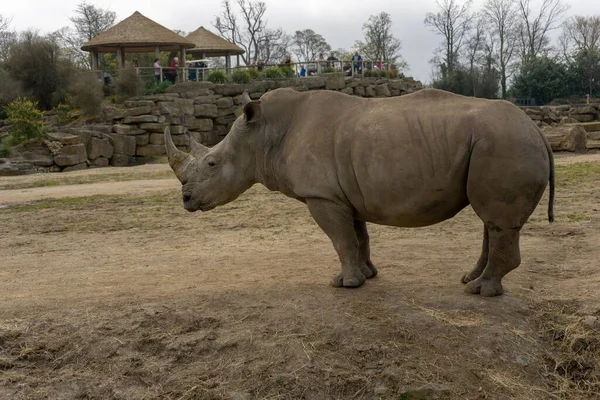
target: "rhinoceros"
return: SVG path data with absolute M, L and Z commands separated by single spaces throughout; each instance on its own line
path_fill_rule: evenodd
M 256 183 L 305 203 L 317 224 L 331 240 L 341 263 L 341 272 L 330 281 L 334 287 L 358 287 L 378 273 L 371 260 L 367 223 L 401 227 L 423 227 L 450 219 L 469 204 L 483 223 L 483 244 L 481 254 L 472 271 L 462 276 L 466 293 L 494 296 L 503 294 L 502 278 L 521 263 L 519 243 L 520 231 L 536 207 L 550 182 L 548 220 L 553 222 L 554 162 L 550 146 L 542 132 L 525 113 L 509 102 L 466 97 L 434 89 L 426 89 L 400 97 L 367 99 L 331 91 L 298 92 L 291 89 L 276 89 L 268 92 L 253 102 L 246 92 L 242 95 L 243 113 L 236 119 L 224 140 L 210 149 L 191 139 L 190 153 L 178 150 L 172 140 L 169 129 L 165 129 L 165 144 L 170 166 L 182 185 L 183 207 L 189 211 L 207 211 L 232 201 Z

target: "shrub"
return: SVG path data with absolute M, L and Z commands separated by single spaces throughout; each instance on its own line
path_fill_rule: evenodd
M 71 111 L 73 110 L 69 104 L 60 103 L 55 109 L 57 117 L 57 124 L 58 126 L 62 126 L 66 125 L 70 122 L 72 115 Z
M 294 69 L 290 67 L 283 67 L 282 66 L 281 71 L 284 77 L 289 78 L 291 78 L 296 77 L 296 73 Z
M 85 115 L 95 116 L 100 114 L 102 107 L 103 97 L 104 99 L 103 85 L 99 78 L 96 74 L 87 72 L 89 73 L 83 73 L 77 76 L 71 90 L 75 106 L 81 109 Z
M 271 67 L 263 71 L 262 76 L 263 78 L 268 79 L 275 79 L 281 78 L 285 77 L 281 69 L 277 67 Z
M 0 157 L 9 157 L 11 153 L 11 146 L 10 142 L 12 138 L 9 136 L 4 138 L 0 144 Z
M 331 67 L 327 67 L 329 68 L 326 68 L 322 71 L 325 73 L 331 73 L 335 72 L 335 69 Z
M 149 85 L 145 88 L 144 93 L 146 95 L 161 94 L 166 93 L 166 89 L 173 84 L 170 81 L 166 80 L 162 82 L 154 82 Z
M 20 82 L 11 77 L 8 71 L 0 68 L 0 119 L 6 118 L 6 114 L 4 110 L 3 106 L 5 106 L 17 98 L 23 95 L 22 87 Z
M 123 101 L 128 98 L 133 97 L 139 96 L 142 91 L 142 82 L 140 78 L 137 73 L 136 69 L 132 67 L 128 67 L 119 71 L 119 75 L 115 82 L 115 87 L 118 98 L 119 101 Z
M 30 140 L 38 140 L 43 138 L 47 128 L 43 122 L 43 113 L 37 109 L 37 103 L 19 97 L 8 105 L 5 108 L 7 116 L 7 122 L 11 127 L 11 139 L 8 141 L 10 145 L 15 146 Z
M 218 84 L 226 83 L 227 82 L 227 78 L 226 74 L 222 71 L 213 71 L 213 72 L 209 74 L 208 78 L 207 78 L 210 82 Z
M 260 73 L 257 69 L 253 68 L 250 68 L 246 70 L 246 71 L 250 77 L 251 80 L 254 80 L 260 78 Z
M 233 82 L 240 84 L 246 84 L 250 82 L 252 78 L 247 70 L 236 70 L 232 73 L 231 77 Z

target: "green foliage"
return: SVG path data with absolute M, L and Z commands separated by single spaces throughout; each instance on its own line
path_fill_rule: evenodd
M 331 67 L 328 67 L 324 69 L 323 72 L 324 73 L 334 73 L 335 71 L 335 69 Z
M 0 119 L 6 118 L 6 114 L 3 108 L 5 106 L 17 98 L 23 95 L 23 91 L 20 82 L 15 79 L 11 76 L 7 70 L 0 68 Z
M 513 96 L 524 98 L 534 98 L 538 105 L 546 104 L 555 98 L 564 97 L 568 97 L 570 89 L 569 86 L 569 76 L 568 71 L 565 65 L 547 56 L 544 56 L 531 59 L 522 64 L 519 73 L 516 77 L 512 89 Z
M 249 83 L 252 79 L 252 78 L 248 70 L 240 70 L 238 69 L 233 72 L 231 76 L 233 82 L 240 84 L 245 84 Z
M 11 146 L 11 142 L 12 138 L 9 136 L 4 138 L 0 144 L 0 157 L 9 157 L 11 154 L 12 150 Z
M 7 122 L 11 127 L 11 138 L 7 141 L 12 147 L 23 143 L 27 141 L 39 140 L 43 138 L 47 128 L 43 122 L 43 113 L 37 109 L 37 103 L 19 97 L 5 107 L 7 118 Z
M 84 114 L 90 116 L 95 116 L 100 114 L 104 97 L 103 89 L 103 85 L 97 74 L 87 72 L 89 73 L 82 73 L 77 76 L 71 90 L 73 96 L 74 104 L 83 111 Z
M 218 84 L 222 84 L 227 82 L 227 78 L 226 74 L 222 71 L 212 71 L 214 72 L 210 73 L 207 79 L 211 82 Z
M 155 81 L 145 87 L 144 91 L 144 95 L 162 94 L 165 93 L 167 88 L 173 84 L 170 81 L 166 80 L 162 81 L 164 82 L 155 82 Z
M 370 71 L 365 71 L 364 74 L 365 77 L 380 78 L 387 78 L 388 76 L 388 72 L 386 71 L 377 70 L 374 70 Z
M 283 72 L 280 68 L 276 67 L 272 67 L 264 70 L 261 75 L 263 79 L 277 79 L 284 78 L 285 76 Z
M 281 70 L 281 72 L 285 78 L 292 78 L 296 76 L 296 73 L 294 69 L 290 67 L 283 67 L 279 69 Z
M 115 81 L 115 85 L 116 91 L 118 97 L 118 101 L 123 101 L 129 98 L 139 96 L 142 92 L 142 82 L 135 68 L 131 67 L 127 67 L 119 71 L 118 77 Z
M 253 80 L 260 78 L 260 73 L 257 69 L 253 68 L 250 68 L 246 70 L 252 81 Z
M 72 117 L 72 109 L 70 105 L 69 104 L 61 103 L 55 109 L 57 117 L 57 125 L 59 126 L 63 126 L 67 125 L 70 121 Z

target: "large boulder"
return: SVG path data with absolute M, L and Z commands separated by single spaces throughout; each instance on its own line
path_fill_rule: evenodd
M 143 105 L 145 106 L 136 107 L 127 109 L 123 111 L 122 115 L 124 118 L 127 117 L 139 116 L 141 115 L 150 114 L 152 111 L 152 106 L 148 105 Z
M 581 153 L 586 153 L 586 131 L 581 126 L 575 125 L 570 126 L 543 127 L 542 130 L 550 143 L 553 151 L 565 151 Z
M 61 147 L 60 154 L 54 157 L 55 164 L 61 167 L 64 167 L 76 165 L 87 162 L 87 154 L 85 146 L 81 142 L 80 144 L 65 146 Z
M 12 165 L 10 161 L 7 159 L 0 159 L 0 176 L 12 176 L 19 175 L 19 170 L 16 166 Z
M 57 132 L 51 132 L 47 134 L 49 140 L 53 141 L 57 141 L 61 143 L 63 145 L 73 145 L 82 143 L 82 138 L 79 136 L 67 133 Z
M 113 147 L 110 143 L 109 138 L 100 138 L 92 137 L 87 146 L 87 150 L 88 158 L 91 160 L 95 159 L 99 157 L 103 157 L 108 159 L 112 157 L 113 151 Z
M 215 104 L 197 104 L 199 105 L 195 105 L 195 110 L 194 114 L 196 117 L 209 118 L 216 118 L 218 115 L 218 106 Z
M 117 134 L 109 135 L 114 149 L 114 153 L 122 155 L 133 156 L 136 154 L 136 141 L 135 136 L 121 135 Z

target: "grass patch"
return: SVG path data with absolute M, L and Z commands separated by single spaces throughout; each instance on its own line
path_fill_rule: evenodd
M 88 184 L 92 183 L 143 180 L 166 179 L 175 179 L 173 172 L 169 170 L 160 171 L 137 174 L 91 174 L 83 176 L 72 176 L 56 174 L 51 177 L 38 179 L 32 181 L 15 183 L 5 182 L 0 182 L 0 189 L 23 189 L 41 187 L 47 187 L 67 185 Z
M 583 163 L 576 163 L 568 165 L 559 165 L 555 167 L 556 175 L 556 182 L 557 186 L 574 186 L 583 183 L 584 181 L 593 182 L 600 178 L 600 163 L 588 162 Z
M 584 214 L 576 213 L 572 214 L 568 214 L 567 217 L 570 223 L 571 222 L 575 222 L 588 221 L 592 219 Z

